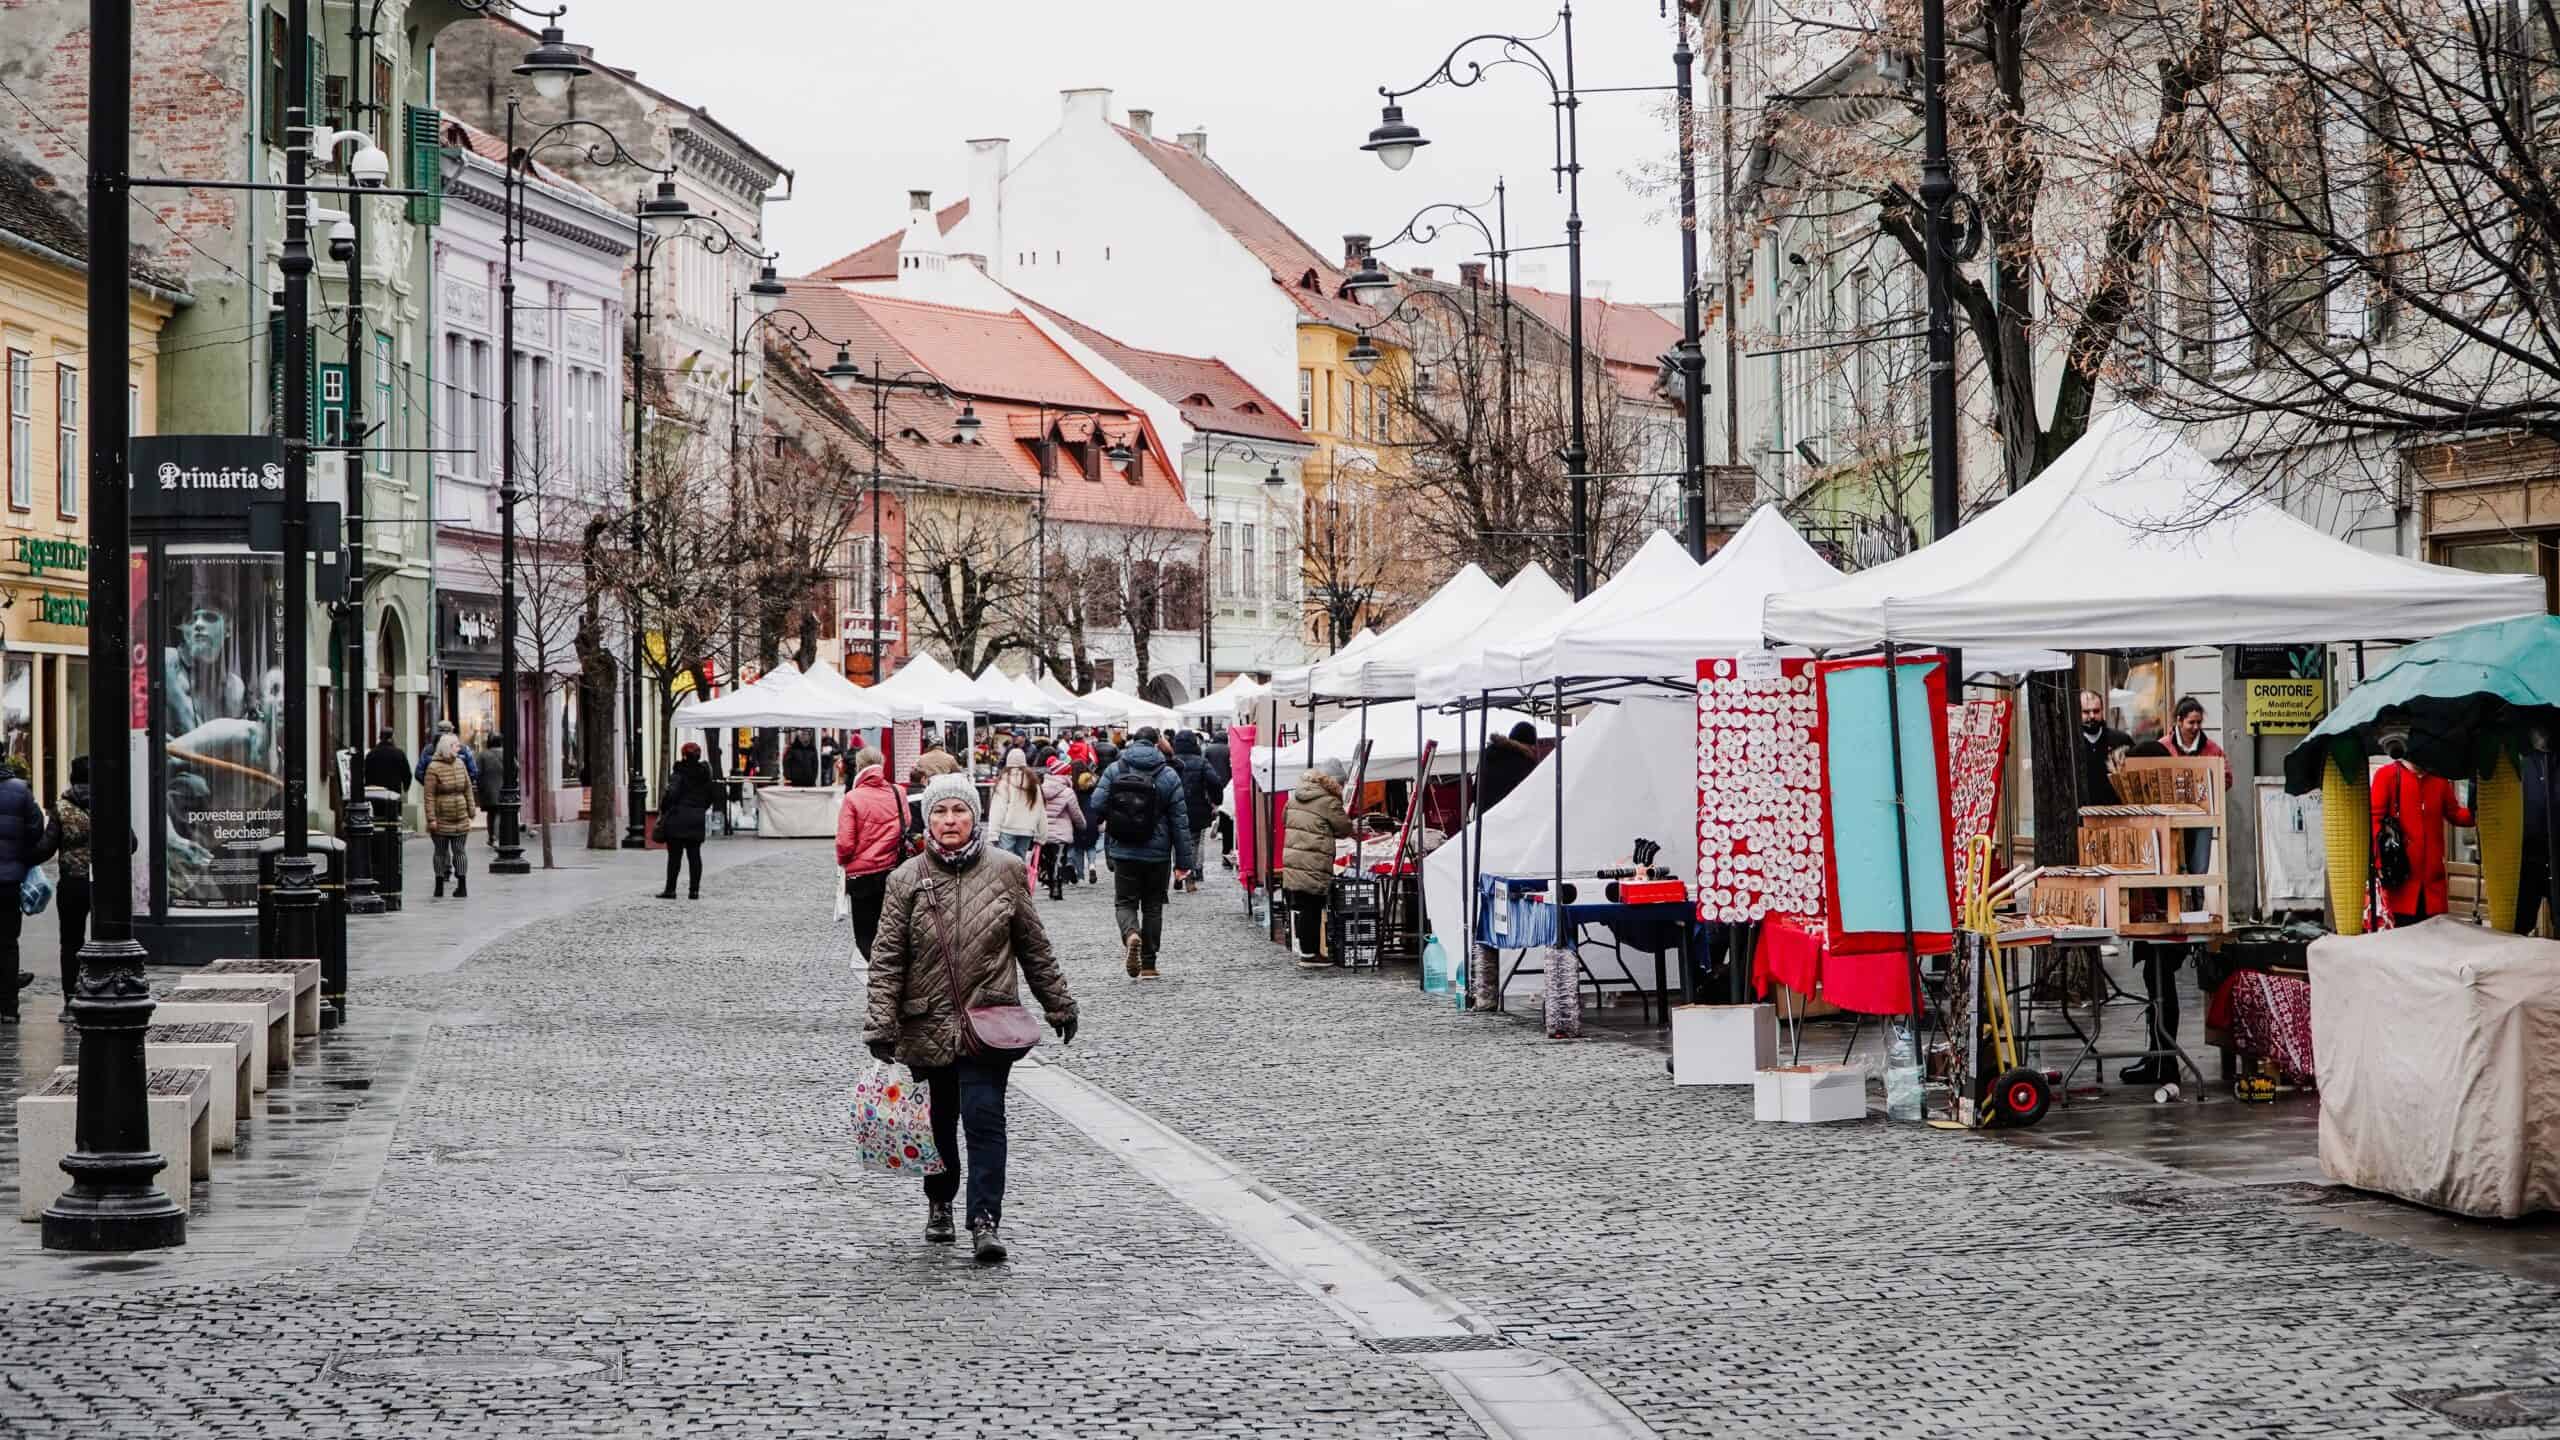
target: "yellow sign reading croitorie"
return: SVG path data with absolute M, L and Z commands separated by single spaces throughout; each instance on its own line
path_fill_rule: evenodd
M 2246 725 L 2251 732 L 2277 734 L 2300 734 L 2309 732 L 2326 712 L 2325 682 L 2319 678 L 2246 679 Z

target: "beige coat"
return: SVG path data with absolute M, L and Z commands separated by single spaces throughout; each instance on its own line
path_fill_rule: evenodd
M 871 960 L 865 1040 L 895 1040 L 898 1060 L 915 1068 L 948 1065 L 960 1056 L 962 1022 L 953 1004 L 950 968 L 956 963 L 962 1006 L 1021 1004 L 1018 981 L 1026 981 L 1053 1027 L 1076 1016 L 1076 1007 L 1051 949 L 1021 859 L 987 844 L 966 867 L 956 873 L 928 855 L 908 859 L 890 874 Z
M 1325 893 L 1333 875 L 1334 841 L 1353 832 L 1353 824 L 1343 804 L 1341 781 L 1311 770 L 1298 782 L 1285 811 L 1282 888 L 1301 893 Z
M 431 763 L 425 771 L 423 811 L 427 832 L 432 835 L 459 835 L 468 833 L 473 813 L 473 788 L 468 770 L 458 756 Z

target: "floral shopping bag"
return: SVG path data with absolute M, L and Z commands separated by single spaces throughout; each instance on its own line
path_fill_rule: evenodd
M 903 1064 L 875 1060 L 861 1076 L 851 1094 L 850 1109 L 859 1161 L 864 1168 L 898 1174 L 941 1174 L 947 1165 L 934 1144 L 927 1090 Z

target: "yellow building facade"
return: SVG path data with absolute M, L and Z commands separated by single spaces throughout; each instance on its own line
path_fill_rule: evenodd
M 77 223 L 64 216 L 61 224 L 0 224 L 0 487 L 0 665 L 0 751 L 24 766 L 40 798 L 49 803 L 66 782 L 70 759 L 87 751 L 88 454 L 90 426 L 100 404 L 124 406 L 135 433 L 148 433 L 158 409 L 157 339 L 181 298 L 149 287 L 135 286 L 129 309 L 133 358 L 125 374 L 102 383 L 89 364 L 85 267 L 64 245 L 78 238 Z
M 1316 447 L 1303 467 L 1304 517 L 1302 559 L 1307 643 L 1319 658 L 1359 628 L 1394 618 L 1397 566 L 1386 508 L 1407 463 L 1406 452 L 1395 444 L 1393 378 L 1408 373 L 1406 351 L 1385 334 L 1370 337 L 1382 359 L 1364 377 L 1348 357 L 1359 333 L 1310 318 L 1298 324 L 1298 419 Z

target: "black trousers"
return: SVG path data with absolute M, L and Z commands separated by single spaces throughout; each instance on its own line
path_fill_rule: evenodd
M 2164 1059 L 2169 1066 L 2177 1063 L 2169 1053 L 2175 1046 L 2180 1014 L 2177 973 L 2189 954 L 2186 944 L 2136 943 L 2136 949 L 2142 972 L 2146 996 L 2150 1003 L 2150 1024 L 2149 1047 L 2155 1054 L 2155 1061 Z
M 1142 937 L 1142 958 L 1151 964 L 1159 957 L 1163 909 L 1169 892 L 1172 860 L 1146 861 L 1114 858 L 1111 863 L 1113 877 L 1115 912 L 1122 939 L 1134 933 Z
M 66 1005 L 76 988 L 79 973 L 78 954 L 84 942 L 93 899 L 92 882 L 89 877 L 65 875 L 60 881 L 55 902 L 59 914 L 60 932 L 60 973 Z
M 945 1162 L 944 1172 L 923 1178 L 928 1200 L 947 1205 L 959 1194 L 962 1180 L 961 1132 L 965 1124 L 968 1202 L 963 1218 L 968 1226 L 1001 1222 L 1007 1157 L 1006 1096 L 1011 1061 L 963 1057 L 951 1066 L 919 1067 L 916 1073 L 927 1083 L 934 1141 Z
M 675 891 L 680 862 L 689 871 L 689 894 L 695 898 L 699 897 L 702 873 L 701 840 L 690 840 L 670 840 L 666 842 L 667 867 L 664 891 L 671 894 Z
M 1045 841 L 1040 844 L 1038 858 L 1040 878 L 1053 898 L 1062 898 L 1064 879 L 1062 872 L 1064 854 L 1068 847 L 1063 841 Z
M 856 941 L 865 956 L 871 955 L 885 896 L 885 886 L 890 871 L 879 871 L 864 875 L 847 875 L 845 883 Z
M 2517 896 L 2517 909 L 2514 933 L 2529 934 L 2546 900 L 2554 898 L 2547 842 L 2535 843 L 2529 841 L 2523 848 Z M 2553 908 L 2555 927 L 2560 927 L 2560 901 L 2555 901 Z
M 5 956 L 5 964 L 0 966 L 0 1015 L 14 1020 L 19 1014 L 19 945 L 24 919 L 13 887 L 1 887 L 11 892 L 0 896 L 0 956 Z
M 1325 891 L 1307 892 L 1295 890 L 1283 890 L 1289 909 L 1297 956 L 1308 959 L 1319 958 L 1323 952 L 1322 941 L 1327 898 Z

